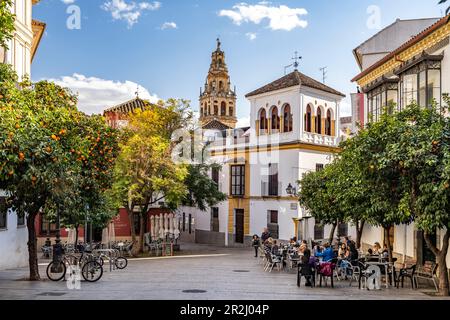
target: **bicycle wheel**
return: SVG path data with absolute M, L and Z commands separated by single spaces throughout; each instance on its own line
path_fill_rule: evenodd
M 47 277 L 52 281 L 56 281 L 54 282 L 61 281 L 65 276 L 66 272 L 66 268 L 65 264 L 61 261 L 57 262 L 51 261 L 47 267 L 46 271 Z
M 125 269 L 127 266 L 128 262 L 126 258 L 124 257 L 118 257 L 115 261 L 115 266 L 119 269 Z
M 96 261 L 89 261 L 84 264 L 82 268 L 82 275 L 85 280 L 89 282 L 95 282 L 99 280 L 102 277 L 103 273 L 103 267 Z

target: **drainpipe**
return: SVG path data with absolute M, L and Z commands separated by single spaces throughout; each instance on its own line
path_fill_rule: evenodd
M 226 222 L 225 227 L 226 225 L 225 236 L 225 245 L 227 248 L 229 244 L 228 243 L 228 237 L 229 221 L 229 216 L 227 216 Z
M 403 263 L 405 267 L 406 265 L 406 260 L 407 244 L 407 226 L 405 223 L 404 232 L 404 246 Z

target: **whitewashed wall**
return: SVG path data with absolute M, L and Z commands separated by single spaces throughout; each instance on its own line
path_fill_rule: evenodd
M 28 260 L 28 256 L 27 245 L 28 235 L 26 226 L 17 226 L 17 215 L 13 212 L 9 211 L 7 218 L 7 229 L 3 230 L 0 230 L 0 270 L 11 268 L 23 267 L 27 266 Z
M 293 116 L 293 131 L 286 133 L 267 135 L 262 135 L 256 138 L 256 129 L 252 131 L 251 144 L 257 144 L 264 145 L 270 142 L 273 144 L 291 141 L 298 140 L 300 136 L 300 123 L 296 120 L 300 118 L 301 107 L 300 105 L 299 86 L 286 89 L 275 91 L 249 98 L 251 104 L 250 121 L 250 125 L 255 129 L 256 120 L 259 120 L 259 112 L 263 107 L 266 112 L 266 116 L 268 119 L 271 117 L 270 112 L 272 106 L 277 106 L 279 114 L 279 116 L 282 116 L 282 109 L 285 104 L 289 104 L 291 108 L 291 112 Z
M 442 83 L 442 93 L 446 93 L 450 94 L 450 45 L 447 45 L 444 49 L 444 57 L 442 61 L 441 67 L 442 77 L 441 75 Z
M 379 227 L 375 227 L 368 224 L 365 224 L 362 236 L 361 243 L 364 244 L 372 246 L 376 242 L 380 242 L 381 244 L 383 237 L 383 229 Z
M 298 217 L 298 210 L 291 209 L 291 201 L 263 200 L 251 200 L 250 205 L 250 233 L 260 235 L 264 227 L 267 227 L 268 219 L 268 210 L 274 210 L 278 211 L 279 239 L 284 240 L 288 240 L 295 236 L 295 227 L 292 218 Z
M 6 56 L 7 57 L 6 62 L 12 65 L 14 70 L 16 71 L 20 79 L 21 79 L 26 75 L 30 76 L 31 72 L 31 50 L 33 38 L 32 26 L 32 0 L 15 0 L 13 4 L 12 11 L 17 17 L 15 24 L 15 28 L 16 30 L 15 35 L 9 45 L 9 50 Z

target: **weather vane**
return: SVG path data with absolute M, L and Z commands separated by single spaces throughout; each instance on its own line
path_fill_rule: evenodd
M 137 88 L 135 94 L 137 96 L 135 97 L 139 99 L 139 85 L 137 85 Z
M 220 36 L 218 36 L 217 39 L 217 48 L 220 49 L 221 44 L 220 40 Z
M 296 69 L 294 70 L 298 70 L 299 64 L 299 60 L 303 59 L 302 58 L 301 56 L 298 56 L 298 52 L 296 51 L 295 50 L 294 57 L 291 59 L 295 62 L 287 66 L 285 66 L 285 72 L 284 72 L 286 76 L 286 70 L 291 67 L 293 66 Z

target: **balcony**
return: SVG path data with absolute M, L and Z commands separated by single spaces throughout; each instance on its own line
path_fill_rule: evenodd
M 322 135 L 314 133 L 307 132 L 303 132 L 302 138 L 301 139 L 302 141 L 307 143 L 326 146 L 333 147 L 337 147 L 339 143 L 339 138 L 337 137 Z
M 282 194 L 282 186 L 281 182 L 276 183 L 262 182 L 261 183 L 261 196 L 264 197 L 280 197 Z

